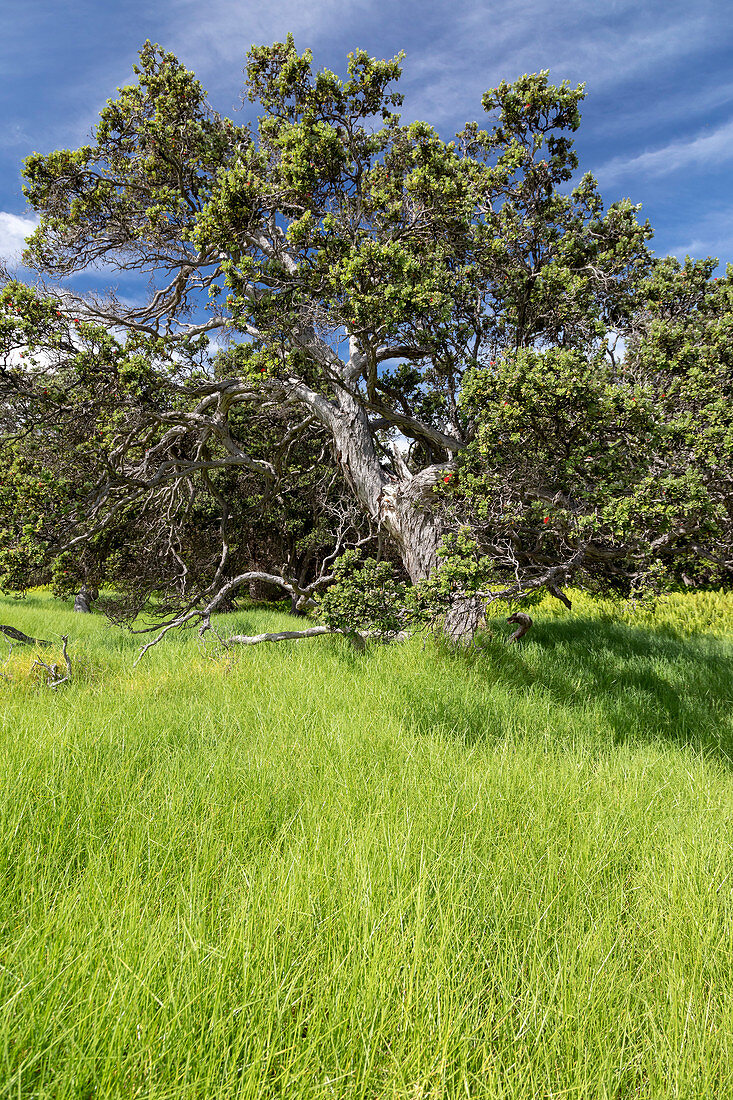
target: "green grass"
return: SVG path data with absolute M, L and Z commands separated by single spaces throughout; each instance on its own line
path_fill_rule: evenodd
M 0 1097 L 15 1098 L 388 1098 L 733 1098 L 733 597 L 679 596 L 655 612 L 627 612 L 579 598 L 571 614 L 554 601 L 533 610 L 537 625 L 519 648 L 505 646 L 506 625 L 499 622 L 481 650 L 453 656 L 431 639 L 356 653 L 341 638 L 263 646 L 224 655 L 200 651 L 194 633 L 169 637 L 132 671 L 139 642 L 95 616 L 75 616 L 40 592 L 21 602 L 1 601 L 0 619 L 39 637 L 69 632 L 75 681 L 53 693 L 31 669 L 33 654 L 18 647 L 3 666 L 0 827 Z M 251 633 L 287 622 L 281 615 L 256 610 L 227 618 Z

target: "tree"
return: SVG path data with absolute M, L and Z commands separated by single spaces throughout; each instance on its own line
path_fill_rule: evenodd
M 290 35 L 285 43 L 251 49 L 245 91 L 262 112 L 255 132 L 211 111 L 199 82 L 170 54 L 146 42 L 132 83 L 104 108 L 91 145 L 26 160 L 27 199 L 42 218 L 26 256 L 45 276 L 65 277 L 95 264 L 150 275 L 153 288 L 145 303 L 131 307 L 113 295 L 59 296 L 60 313 L 128 335 L 144 398 L 112 440 L 94 506 L 95 517 L 113 513 L 124 485 L 163 486 L 180 470 L 180 440 L 201 460 L 274 483 L 274 464 L 250 446 L 251 411 L 264 401 L 297 411 L 327 436 L 335 463 L 366 520 L 391 540 L 424 607 L 444 609 L 450 636 L 471 635 L 487 600 L 591 578 L 628 588 L 652 580 L 659 560 L 681 540 L 656 541 L 657 504 L 639 491 L 640 474 L 656 485 L 665 463 L 682 463 L 685 451 L 657 406 L 663 371 L 651 372 L 647 360 L 659 335 L 644 296 L 661 283 L 647 246 L 652 231 L 628 200 L 604 209 L 595 181 L 587 175 L 570 190 L 577 162 L 570 135 L 579 125 L 583 89 L 552 85 L 544 72 L 489 90 L 481 102 L 495 122 L 486 132 L 473 122 L 447 144 L 427 123 L 399 124 L 400 95 L 389 89 L 400 73 L 399 58 L 379 62 L 360 50 L 349 56 L 346 79 L 313 68 L 310 51 L 299 56 Z M 688 557 L 706 538 L 718 539 L 727 503 L 710 527 L 702 494 L 696 512 L 684 505 Z M 229 344 L 218 366 L 207 361 L 203 339 L 213 332 Z M 613 351 L 620 337 L 633 349 L 622 363 Z M 721 467 L 701 477 L 709 495 Z M 719 368 L 728 385 L 730 364 L 722 357 Z M 152 395 L 172 395 L 164 411 Z M 719 568 L 731 568 L 727 549 Z
M 267 456 L 273 475 L 267 480 L 223 461 L 178 431 L 175 446 L 167 449 L 163 474 L 150 460 L 166 431 L 165 418 L 180 398 L 180 386 L 146 386 L 146 361 L 136 337 L 122 344 L 102 328 L 66 321 L 56 302 L 11 281 L 0 295 L 1 382 L 4 395 L 4 446 L 0 452 L 0 583 L 8 591 L 51 581 L 58 596 L 81 590 L 76 603 L 85 603 L 102 582 L 112 585 L 116 594 L 103 600 L 104 609 L 117 620 L 130 621 L 144 609 L 164 617 L 196 603 L 245 571 L 253 595 L 289 593 L 296 614 L 326 581 L 330 564 L 346 546 L 377 544 L 377 538 L 355 506 L 328 453 L 327 438 L 287 407 L 265 400 L 247 416 L 247 441 L 253 455 Z M 147 425 L 142 476 L 118 477 L 116 448 L 125 437 L 132 446 L 143 424 Z M 237 434 L 244 411 L 232 413 L 230 425 Z

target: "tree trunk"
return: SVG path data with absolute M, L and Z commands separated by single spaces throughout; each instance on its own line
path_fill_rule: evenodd
M 276 585 L 264 580 L 257 579 L 249 582 L 249 593 L 251 598 L 258 601 L 271 603 L 283 599 L 283 590 Z
M 331 405 L 317 410 L 332 433 L 338 463 L 361 505 L 375 523 L 391 537 L 396 545 L 407 573 L 413 583 L 426 579 L 439 563 L 438 552 L 442 535 L 439 523 L 430 506 L 434 501 L 433 488 L 450 467 L 449 461 L 428 467 L 413 476 L 404 465 L 399 478 L 390 476 L 380 464 L 366 412 L 348 393 L 343 393 L 338 400 L 338 410 Z M 446 615 L 444 629 L 452 643 L 471 641 L 483 617 L 483 607 L 479 599 L 460 600 Z
M 412 478 L 407 484 L 398 483 L 395 491 L 386 495 L 389 503 L 385 524 L 400 548 L 403 563 L 413 583 L 428 578 L 439 563 L 438 551 L 442 537 L 439 522 L 427 505 L 433 500 L 432 488 L 444 473 L 445 466 L 427 468 Z M 444 616 L 443 629 L 449 641 L 455 645 L 469 645 L 484 621 L 484 603 L 479 597 L 472 596 L 458 599 Z
M 82 613 L 91 613 L 91 603 L 98 598 L 98 591 L 96 587 L 91 587 L 83 584 L 78 594 L 76 595 L 74 603 L 74 611 Z
M 427 578 L 439 562 L 438 553 L 441 537 L 439 526 L 434 514 L 428 509 L 433 499 L 432 489 L 444 467 L 430 467 L 408 480 L 388 482 L 383 488 L 380 503 L 379 521 L 397 545 L 405 568 L 413 584 Z

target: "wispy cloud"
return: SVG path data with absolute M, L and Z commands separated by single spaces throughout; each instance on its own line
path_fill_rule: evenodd
M 692 89 L 685 85 L 681 86 L 658 98 L 653 104 L 645 103 L 644 110 L 640 110 L 638 100 L 633 97 L 615 112 L 595 119 L 594 126 L 595 133 L 606 138 L 621 138 L 627 141 L 634 135 L 642 131 L 649 133 L 659 132 L 661 128 L 671 125 L 678 129 L 681 121 L 686 119 L 689 129 L 714 113 L 733 105 L 733 81 L 722 82 L 716 81 L 709 85 Z
M 663 250 L 657 249 L 658 254 L 671 254 L 683 262 L 687 254 L 696 259 L 712 256 L 718 257 L 723 265 L 733 256 L 733 206 L 717 205 L 702 217 L 685 227 L 687 231 L 684 237 L 680 235 L 665 241 Z
M 264 4 L 256 0 L 207 0 L 206 18 L 202 20 L 200 0 L 177 0 L 169 6 L 174 17 L 170 22 L 170 37 L 165 41 L 184 61 L 204 77 L 209 86 L 223 75 L 227 84 L 243 68 L 247 52 L 253 44 L 265 44 L 284 39 L 289 31 L 293 33 L 300 49 L 314 45 L 324 37 L 331 37 L 346 26 L 357 25 L 362 17 L 375 5 L 375 0 L 283 0 Z M 222 75 L 221 64 L 226 65 L 226 72 Z M 238 65 L 232 72 L 232 64 Z
M 18 261 L 25 244 L 25 240 L 34 230 L 38 224 L 38 220 L 33 217 L 24 217 L 0 211 L 0 259 L 6 262 L 13 263 Z
M 660 176 L 673 173 L 683 168 L 706 168 L 733 160 L 733 119 L 715 129 L 704 130 L 689 138 L 672 142 L 631 157 L 616 156 L 603 165 L 595 173 L 601 184 L 605 186 L 629 177 Z
M 710 20 L 702 10 L 673 0 L 661 7 L 653 3 L 641 6 L 628 0 L 603 5 L 594 0 L 568 0 L 560 6 L 556 0 L 477 0 L 455 0 L 450 21 L 445 21 L 433 48 L 421 51 L 419 60 L 407 63 L 406 76 L 410 88 L 409 113 L 450 123 L 468 111 L 478 113 L 481 93 L 504 78 L 513 79 L 522 74 L 549 68 L 553 80 L 587 81 L 590 93 L 609 92 L 672 62 L 678 62 L 703 47 L 710 37 Z

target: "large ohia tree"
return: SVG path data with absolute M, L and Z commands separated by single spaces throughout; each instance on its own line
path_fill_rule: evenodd
M 274 485 L 283 471 L 248 439 L 248 425 L 267 404 L 294 411 L 329 440 L 332 459 L 368 525 L 391 539 L 408 576 L 444 608 L 449 635 L 472 634 L 487 599 L 596 579 L 629 590 L 674 569 L 675 553 L 688 559 L 694 542 L 708 571 L 731 568 L 723 530 L 731 515 L 710 486 L 720 485 L 725 413 L 712 418 L 706 468 L 692 461 L 657 397 L 668 390 L 664 364 L 645 350 L 662 340 L 655 319 L 674 280 L 700 292 L 688 311 L 711 309 L 710 267 L 661 272 L 648 251 L 649 228 L 626 200 L 605 210 L 592 176 L 570 186 L 578 164 L 570 134 L 578 128 L 582 87 L 553 86 L 544 72 L 493 88 L 481 101 L 494 123 L 487 131 L 472 123 L 447 143 L 425 122 L 402 125 L 396 112 L 400 58 L 379 62 L 361 51 L 349 56 L 346 78 L 314 69 L 310 52 L 299 55 L 291 39 L 250 50 L 245 91 L 261 112 L 256 128 L 238 126 L 212 110 L 198 81 L 171 54 L 146 43 L 133 82 L 103 109 L 90 146 L 26 160 L 26 195 L 41 219 L 26 256 L 45 277 L 60 278 L 93 267 L 148 274 L 151 288 L 146 301 L 131 306 L 112 294 L 60 295 L 61 313 L 79 318 L 84 332 L 114 331 L 118 363 L 138 364 L 133 416 L 120 413 L 93 501 L 94 530 L 152 484 L 192 482 L 197 473 L 233 466 Z M 220 571 L 197 612 L 215 610 L 220 593 L 243 582 Z M 678 402 L 691 401 L 683 368 L 676 383 Z M 666 501 L 651 499 L 662 475 L 669 479 Z M 613 351 L 620 336 L 633 351 L 621 359 Z M 207 356 L 211 336 L 226 349 Z

